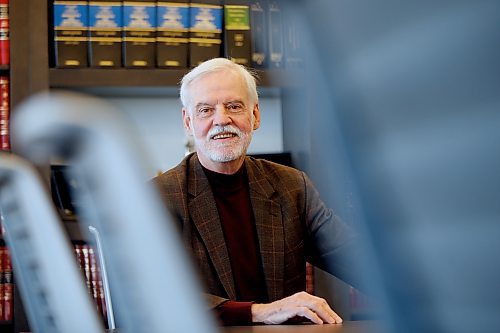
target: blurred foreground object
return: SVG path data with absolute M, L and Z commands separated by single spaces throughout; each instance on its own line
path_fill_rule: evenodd
M 117 318 L 117 325 L 121 332 L 213 332 L 214 324 L 204 306 L 201 292 L 188 259 L 170 217 L 159 202 L 155 192 L 146 182 L 144 168 L 149 163 L 136 139 L 135 131 L 124 122 L 113 108 L 102 100 L 74 93 L 54 92 L 33 97 L 16 112 L 13 129 L 15 145 L 23 155 L 40 165 L 47 165 L 51 158 L 57 157 L 65 159 L 80 187 L 74 194 L 80 206 L 80 221 L 99 229 L 104 255 L 107 264 L 111 291 L 113 295 L 113 304 Z
M 371 241 L 375 258 L 372 264 L 377 272 L 374 284 L 385 301 L 394 332 L 500 332 L 500 260 L 500 203 L 500 3 L 496 1 L 420 1 L 414 2 L 358 0 L 344 1 L 293 1 L 302 15 L 304 29 L 309 41 L 306 83 L 317 107 L 310 108 L 311 142 L 319 144 L 310 159 L 320 166 L 329 166 L 332 170 L 339 164 L 337 147 L 342 145 L 352 177 L 362 222 Z M 336 188 L 325 174 L 325 188 Z M 367 276 L 374 273 L 367 264 Z
M 14 272 L 29 319 L 31 328 L 35 333 L 96 332 L 105 332 L 87 293 L 71 247 L 42 181 L 30 163 L 15 155 L 6 153 L 0 153 L 0 207 L 6 232 L 5 237 L 12 256 Z

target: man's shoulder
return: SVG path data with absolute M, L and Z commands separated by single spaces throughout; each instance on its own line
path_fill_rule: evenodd
M 264 176 L 273 183 L 277 182 L 282 183 L 299 182 L 303 182 L 303 172 L 295 168 L 276 163 L 268 160 L 257 158 L 251 157 L 247 157 L 247 165 L 262 176 Z
M 189 163 L 189 159 L 190 159 L 192 155 L 188 155 L 176 166 L 168 170 L 153 178 L 152 181 L 155 184 L 161 187 L 170 186 L 175 186 L 181 183 L 186 179 L 186 175 Z

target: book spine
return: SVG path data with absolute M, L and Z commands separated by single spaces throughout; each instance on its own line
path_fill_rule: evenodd
M 150 68 L 155 66 L 156 40 L 156 1 L 134 0 L 136 1 L 123 1 L 123 19 L 124 63 L 125 67 L 134 68 Z
M 310 294 L 314 294 L 315 290 L 314 285 L 314 266 L 309 263 L 306 263 L 306 292 Z
M 222 6 L 220 1 L 197 0 L 197 1 L 190 3 L 189 53 L 189 66 L 194 67 L 209 59 L 216 58 L 221 56 L 222 32 Z
M 87 48 L 88 40 L 88 1 L 64 0 L 56 0 L 53 2 L 54 12 L 54 33 L 55 55 L 55 63 L 56 67 L 64 68 L 65 67 L 69 68 L 84 67 L 88 66 Z
M 92 296 L 91 274 L 90 268 L 89 249 L 88 245 L 84 244 L 82 245 L 81 246 L 81 250 L 83 262 L 82 264 L 84 276 L 85 278 L 85 283 L 90 296 L 91 294 Z
M 251 65 L 251 42 L 250 19 L 250 8 L 247 1 L 226 0 L 224 7 L 224 51 L 225 57 L 238 64 L 249 66 Z
M 121 67 L 122 63 L 122 39 L 123 41 L 122 30 L 123 8 L 121 0 L 89 0 L 89 59 L 91 67 L 108 68 L 112 68 Z
M 3 293 L 3 320 L 8 321 L 12 321 L 13 317 L 13 293 L 14 289 L 13 278 L 13 273 L 12 264 L 9 251 L 6 246 L 3 252 L 3 256 L 2 263 L 4 267 L 4 274 L 3 282 L 4 280 Z
M 267 11 L 267 5 L 266 1 L 258 0 L 253 0 L 251 4 L 250 11 L 251 39 L 252 67 L 257 68 L 264 68 L 268 67 L 268 48 Z
M 157 48 L 157 66 L 167 68 L 188 68 L 189 30 L 189 5 L 188 1 L 168 1 L 158 0 L 157 5 L 157 34 L 156 38 Z
M 300 30 L 297 23 L 297 19 L 293 17 L 296 13 L 292 12 L 289 8 L 285 7 L 283 10 L 283 32 L 284 54 L 284 68 L 303 68 L 305 56 L 304 58 L 303 34 Z
M 282 13 L 280 3 L 280 1 L 271 0 L 273 1 L 269 1 L 268 8 L 268 18 L 269 48 L 269 68 L 283 68 L 283 32 Z
M 1 245 L 0 248 L 0 321 L 4 321 L 5 320 L 4 309 L 4 292 L 5 280 L 4 276 L 5 274 L 5 264 L 4 259 L 7 246 Z
M 0 76 L 0 151 L 10 151 L 10 123 L 10 105 L 9 98 L 10 100 L 9 85 L 9 77 L 5 76 Z
M 107 312 L 104 291 L 103 284 L 101 276 L 100 268 L 98 255 L 96 254 L 96 250 L 92 247 L 90 247 L 89 250 L 91 266 L 92 280 L 93 290 L 94 294 L 94 298 L 98 311 L 101 315 L 105 326 L 107 323 Z
M 9 0 L 0 0 L 0 65 L 10 65 L 10 44 L 9 11 Z
M 90 274 L 90 278 L 92 297 L 94 301 L 98 314 L 102 314 L 102 304 L 99 298 L 98 284 L 97 267 L 96 259 L 94 250 L 92 246 L 88 247 L 89 260 Z

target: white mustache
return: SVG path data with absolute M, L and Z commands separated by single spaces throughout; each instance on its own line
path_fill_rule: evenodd
M 208 134 L 208 138 L 210 139 L 219 134 L 224 133 L 229 133 L 234 134 L 239 137 L 242 137 L 242 132 L 238 129 L 235 127 L 231 125 L 226 125 L 228 126 L 224 126 L 220 127 L 220 126 L 212 128 L 209 132 Z

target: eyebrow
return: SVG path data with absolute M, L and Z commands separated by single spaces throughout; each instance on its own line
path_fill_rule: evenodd
M 208 106 L 213 107 L 213 105 L 208 103 L 198 103 L 195 105 L 195 109 L 199 109 L 197 108 L 204 106 Z
M 241 100 L 237 100 L 238 99 L 234 100 L 231 100 L 223 103 L 224 105 L 234 103 L 238 103 L 243 104 L 245 103 Z
M 213 104 L 201 102 L 195 105 L 195 109 L 198 109 L 199 107 L 206 106 L 213 107 L 217 104 Z M 239 103 L 245 105 L 244 101 L 237 99 L 233 99 L 235 100 L 230 100 L 223 103 L 223 105 L 225 105 L 233 103 Z

